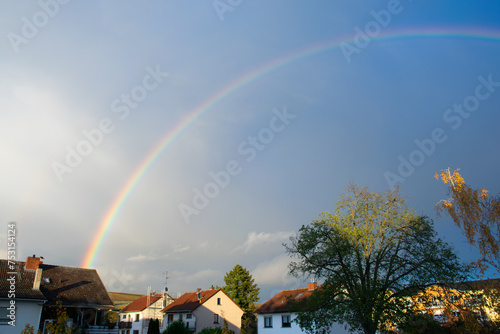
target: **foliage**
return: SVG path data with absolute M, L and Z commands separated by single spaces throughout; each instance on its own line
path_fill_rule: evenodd
M 117 322 L 118 313 L 117 311 L 109 310 L 105 312 L 104 317 L 102 323 L 104 325 L 109 327 L 107 328 L 114 328 Z
M 242 317 L 242 322 L 241 327 L 240 334 L 257 334 L 257 320 L 256 315 L 252 312 L 245 312 Z
M 162 333 L 163 334 L 192 334 L 192 331 L 186 327 L 183 321 L 178 320 L 171 323 Z
M 232 299 L 245 311 L 253 311 L 255 308 L 254 303 L 259 300 L 259 292 L 260 290 L 247 269 L 238 264 L 230 271 L 224 277 L 225 286 L 222 288 L 228 295 Z
M 159 320 L 157 319 L 151 319 L 149 323 L 147 334 L 160 334 L 160 327 Z
M 222 328 L 219 327 L 215 328 L 208 327 L 203 329 L 198 333 L 201 334 L 222 334 Z
M 62 306 L 62 301 L 58 300 L 56 306 L 56 310 L 57 318 L 55 323 L 50 323 L 46 326 L 47 332 L 49 334 L 71 334 L 71 329 L 67 327 L 66 321 L 68 318 L 66 311 L 66 308 Z
M 31 326 L 28 322 L 25 326 L 25 327 L 21 332 L 21 334 L 35 334 L 35 330 L 33 326 Z M 38 331 L 37 334 L 41 334 L 41 331 Z
M 425 313 L 409 313 L 409 316 L 402 323 L 398 324 L 399 332 L 405 334 L 434 334 L 445 333 L 445 329 L 434 319 L 432 315 Z
M 289 254 L 299 260 L 290 264 L 290 274 L 297 276 L 311 276 L 325 281 L 303 304 L 295 303 L 295 309 L 298 313 L 297 321 L 301 328 L 311 333 L 327 333 L 334 321 L 348 325 L 351 330 L 373 333 L 389 324 L 398 322 L 405 318 L 412 306 L 407 302 L 409 297 L 437 282 L 444 284 L 465 278 L 461 275 L 467 270 L 459 262 L 451 247 L 436 236 L 432 223 L 428 218 L 418 216 L 408 208 L 398 189 L 382 193 L 370 192 L 367 188 L 349 185 L 332 213 L 325 212 L 310 225 L 302 226 L 297 236 L 291 238 L 291 244 L 285 246 Z
M 448 214 L 462 231 L 470 244 L 478 248 L 482 257 L 475 263 L 482 273 L 490 266 L 494 267 L 500 274 L 500 198 L 489 195 L 487 190 L 483 189 L 474 189 L 467 185 L 458 171 L 449 168 L 435 175 L 436 179 L 440 180 L 449 186 L 449 199 L 440 201 L 436 206 L 438 216 L 444 213 Z

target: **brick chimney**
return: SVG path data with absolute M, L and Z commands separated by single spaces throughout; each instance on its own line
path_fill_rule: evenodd
M 28 257 L 25 263 L 25 270 L 31 270 L 36 271 L 41 263 L 42 265 L 43 263 L 39 257 L 35 257 L 35 255 L 32 256 L 34 257 Z
M 317 282 L 310 282 L 312 283 L 308 283 L 308 291 L 312 291 L 316 289 L 317 287 Z

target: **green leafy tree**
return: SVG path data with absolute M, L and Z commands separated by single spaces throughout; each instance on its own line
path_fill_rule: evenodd
M 226 273 L 224 279 L 225 285 L 222 289 L 245 311 L 249 312 L 254 310 L 255 308 L 254 304 L 259 300 L 259 292 L 260 290 L 249 272 L 238 263 L 230 272 Z
M 201 334 L 222 334 L 222 328 L 219 327 L 215 328 L 208 327 L 203 329 L 198 333 Z
M 393 324 L 404 321 L 413 310 L 407 299 L 434 283 L 443 284 L 464 279 L 463 273 L 467 270 L 460 262 L 450 246 L 438 238 L 429 219 L 418 216 L 408 208 L 398 189 L 381 193 L 371 192 L 365 187 L 350 185 L 342 195 L 333 212 L 322 213 L 319 219 L 300 229 L 298 235 L 290 239 L 290 244 L 285 245 L 288 253 L 298 260 L 290 264 L 290 275 L 312 277 L 325 281 L 304 303 L 294 305 L 298 314 L 297 321 L 301 328 L 311 333 L 328 333 L 333 321 L 345 324 L 352 330 L 372 334 Z
M 185 326 L 184 322 L 180 321 L 174 321 L 161 333 L 164 334 L 192 334 L 192 331 Z

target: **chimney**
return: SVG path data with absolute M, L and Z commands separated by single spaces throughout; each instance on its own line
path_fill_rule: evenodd
M 202 294 L 201 293 L 202 289 L 201 288 L 197 288 L 196 292 L 197 294 L 198 301 L 201 303 L 202 298 Z
M 316 289 L 317 287 L 317 282 L 310 282 L 312 283 L 308 283 L 308 291 L 312 291 Z
M 42 262 L 39 257 L 35 257 L 35 255 L 32 256 L 34 257 L 28 257 L 25 264 L 25 270 L 33 270 L 33 271 L 37 270 L 40 264 L 43 264 L 43 260 Z
M 42 270 L 41 268 L 37 268 L 35 274 L 35 276 L 33 284 L 33 290 L 40 290 L 40 287 L 42 275 Z

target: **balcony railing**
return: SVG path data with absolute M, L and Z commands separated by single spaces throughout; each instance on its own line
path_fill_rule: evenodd
M 122 322 L 122 321 L 118 323 L 118 328 L 121 329 L 128 329 L 132 328 L 132 322 Z

